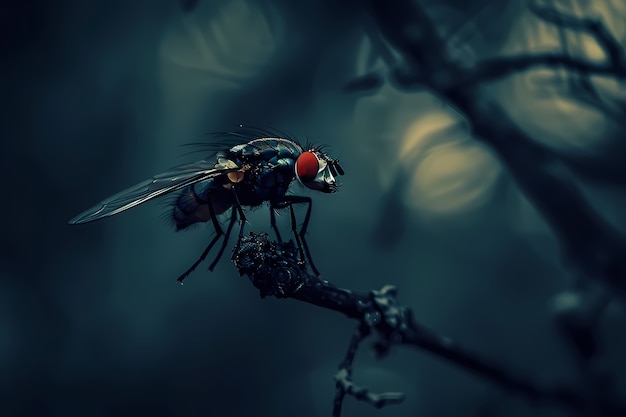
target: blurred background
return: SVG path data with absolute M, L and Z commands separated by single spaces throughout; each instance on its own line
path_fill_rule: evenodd
M 290 300 L 264 299 L 228 261 L 228 252 L 212 274 L 203 265 L 180 286 L 174 281 L 197 257 L 210 239 L 211 225 L 177 233 L 162 221 L 163 203 L 152 202 L 104 221 L 72 227 L 66 221 L 106 197 L 177 164 L 203 157 L 179 145 L 210 140 L 206 133 L 233 129 L 240 124 L 286 130 L 302 140 L 328 144 L 345 169 L 340 193 L 319 196 L 294 185 L 293 192 L 314 197 L 308 242 L 323 277 L 341 287 L 363 291 L 396 284 L 401 302 L 413 309 L 418 321 L 480 354 L 540 381 L 585 386 L 576 355 L 554 327 L 554 299 L 571 285 L 571 271 L 563 268 L 556 239 L 490 149 L 469 135 L 465 120 L 429 91 L 400 92 L 387 83 L 367 93 L 347 92 L 344 85 L 354 78 L 386 67 L 371 37 L 373 23 L 360 12 L 358 2 L 260 0 L 56 1 L 3 2 L 0 8 L 1 169 L 5 180 L 0 259 L 0 416 L 330 416 L 334 391 L 333 374 L 346 349 L 354 323 L 334 313 Z M 585 104 L 562 93 L 554 72 L 532 71 L 496 83 L 487 90 L 537 142 L 594 170 L 613 173 L 609 182 L 581 179 L 578 183 L 592 203 L 619 231 L 625 228 L 620 114 Z M 344 416 L 567 416 L 564 410 L 532 404 L 429 354 L 400 347 L 379 362 L 364 347 L 356 358 L 355 382 L 378 391 L 404 391 L 407 398 L 404 404 L 379 410 L 346 398 Z M 559 31 L 529 15 L 522 1 L 423 1 L 454 56 L 469 64 L 487 56 L 551 50 L 559 46 Z M 624 391 L 626 368 L 623 310 L 611 304 L 599 327 L 605 344 L 599 363 L 614 372 L 616 389 Z M 558 2 L 574 14 L 600 16 L 617 39 L 626 40 L 626 7 L 620 0 Z M 607 103 L 620 103 L 625 91 L 607 79 L 593 81 Z M 575 54 L 594 59 L 601 53 L 592 41 L 571 33 Z M 266 208 L 251 212 L 249 230 L 267 231 L 270 223 Z M 286 215 L 279 217 L 282 229 L 288 230 Z

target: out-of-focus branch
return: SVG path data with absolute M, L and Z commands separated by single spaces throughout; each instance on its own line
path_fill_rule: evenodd
M 396 2 L 392 7 L 386 0 L 372 0 L 367 3 L 368 8 L 376 23 L 381 34 L 389 44 L 402 54 L 405 62 L 399 64 L 400 68 L 394 69 L 398 72 L 395 76 L 415 82 L 419 81 L 428 85 L 436 74 L 437 69 L 442 67 L 447 60 L 445 44 L 438 34 L 436 28 L 422 8 L 416 6 L 413 2 L 407 1 Z M 421 25 L 415 25 L 416 21 L 420 21 Z
M 392 7 L 384 0 L 373 0 L 369 2 L 371 13 L 375 16 L 378 27 L 385 39 L 409 60 L 414 64 L 423 66 L 427 69 L 435 69 L 439 63 L 445 61 L 443 43 L 438 35 L 435 27 L 423 9 L 415 6 L 412 2 L 398 2 Z M 414 24 L 417 20 L 423 24 L 418 26 Z
M 596 75 L 612 76 L 619 79 L 626 79 L 626 67 L 621 66 L 617 67 L 610 65 L 585 61 L 571 56 L 567 54 L 547 53 L 541 54 L 526 54 L 507 57 L 501 57 L 484 60 L 471 69 L 464 73 L 462 78 L 452 88 L 467 88 L 480 83 L 495 81 L 515 73 L 522 72 L 536 67 L 561 68 Z
M 578 31 L 586 32 L 592 35 L 607 54 L 608 62 L 611 66 L 618 68 L 625 66 L 624 54 L 620 43 L 606 27 L 600 19 L 580 18 L 562 13 L 551 7 L 541 6 L 534 2 L 529 2 L 527 7 L 539 18 L 547 22 L 552 23 L 562 28 Z
M 603 48 L 608 59 L 609 64 L 617 68 L 623 68 L 626 64 L 623 51 L 619 42 L 598 19 L 582 19 L 566 15 L 545 7 L 541 8 L 533 3 L 529 6 L 533 12 L 547 22 L 554 24 L 557 28 L 559 40 L 563 53 L 570 56 L 582 53 L 580 46 L 583 42 L 582 36 L 586 33 L 595 34 L 595 39 Z M 567 67 L 565 74 L 555 72 L 553 77 L 546 80 L 539 88 L 545 95 L 552 95 L 556 92 L 559 95 L 566 98 L 570 97 L 578 102 L 594 108 L 600 111 L 608 118 L 612 119 L 617 125 L 621 124 L 626 111 L 626 102 L 622 100 L 607 100 L 598 90 L 592 78 L 594 74 L 590 74 L 584 68 L 576 69 Z M 576 29 L 577 45 L 570 44 L 568 33 Z M 616 176 L 605 176 L 612 182 L 616 180 Z
M 495 80 L 536 67 L 563 68 L 576 72 L 591 75 L 610 76 L 620 80 L 626 79 L 626 61 L 623 50 L 618 40 L 610 33 L 601 20 L 575 17 L 564 14 L 552 8 L 529 3 L 530 10 L 540 19 L 554 24 L 560 28 L 590 33 L 606 54 L 606 60 L 602 62 L 596 62 L 573 56 L 568 53 L 555 53 L 527 54 L 494 58 L 483 61 L 464 73 L 454 88 L 461 88 Z
M 352 396 L 356 399 L 367 403 L 377 408 L 381 408 L 388 405 L 400 403 L 404 400 L 404 394 L 395 392 L 390 392 L 378 394 L 372 392 L 366 388 L 361 387 L 355 384 L 352 379 L 352 372 L 354 359 L 360 343 L 370 334 L 370 329 L 365 323 L 361 321 L 357 325 L 353 333 L 346 356 L 339 366 L 339 371 L 335 374 L 336 388 L 336 392 L 333 410 L 333 417 L 340 417 L 344 398 L 346 394 Z
M 493 148 L 507 167 L 526 196 L 543 216 L 559 240 L 566 264 L 575 267 L 580 273 L 604 283 L 623 299 L 626 299 L 626 238 L 606 221 L 590 204 L 562 163 L 552 154 L 536 143 L 520 130 L 497 103 L 483 103 L 477 106 L 471 97 L 458 98 L 468 118 L 472 121 L 474 134 Z M 499 120 L 493 124 L 491 120 Z
M 298 252 L 292 241 L 279 243 L 269 240 L 267 234 L 251 234 L 242 238 L 232 259 L 241 275 L 247 275 L 263 296 L 272 295 L 281 298 L 292 298 L 339 312 L 350 318 L 358 320 L 358 326 L 351 340 L 349 349 L 336 377 L 338 391 L 334 404 L 334 416 L 339 416 L 342 402 L 346 394 L 375 406 L 382 406 L 399 402 L 403 397 L 398 393 L 375 394 L 364 388 L 355 386 L 351 379 L 352 365 L 358 344 L 372 331 L 379 338 L 374 348 L 381 357 L 396 345 L 412 346 L 429 352 L 489 380 L 510 391 L 536 401 L 554 404 L 577 410 L 602 410 L 604 416 L 617 416 L 626 415 L 626 408 L 613 404 L 601 404 L 570 388 L 560 387 L 542 387 L 505 369 L 501 365 L 469 352 L 450 339 L 425 328 L 416 322 L 411 310 L 398 303 L 396 289 L 391 286 L 365 294 L 339 288 L 308 273 L 306 266 L 299 262 Z
M 541 19 L 566 29 L 583 31 L 592 35 L 605 52 L 607 57 L 606 62 L 594 62 L 564 53 L 523 54 L 486 59 L 469 68 L 464 68 L 451 60 L 446 53 L 445 43 L 438 34 L 436 28 L 426 13 L 417 2 L 398 0 L 391 2 L 380 0 L 370 0 L 370 9 L 379 25 L 380 32 L 390 44 L 403 54 L 405 61 L 399 68 L 394 69 L 394 80 L 405 87 L 421 86 L 435 89 L 439 91 L 446 90 L 450 91 L 472 88 L 478 84 L 497 80 L 513 74 L 538 67 L 561 68 L 592 75 L 611 76 L 621 80 L 626 79 L 626 60 L 619 41 L 607 30 L 599 19 L 581 19 L 563 14 L 551 8 L 539 6 L 531 3 L 529 7 L 534 14 Z
M 605 59 L 601 61 L 586 60 L 567 51 L 559 53 L 526 54 L 488 59 L 468 68 L 446 57 L 431 23 L 418 2 L 410 0 L 388 0 L 386 8 L 402 10 L 413 18 L 412 25 L 432 32 L 416 38 L 409 36 L 406 21 L 401 31 L 394 28 L 388 14 L 382 13 L 374 16 L 381 28 L 381 33 L 396 45 L 404 45 L 407 67 L 392 74 L 394 83 L 400 89 L 427 88 L 447 101 L 466 117 L 475 137 L 490 145 L 510 172 L 524 194 L 545 219 L 559 241 L 566 264 L 574 267 L 578 276 L 592 279 L 605 285 L 611 292 L 626 300 L 626 237 L 611 225 L 592 206 L 581 191 L 568 168 L 590 170 L 540 145 L 521 130 L 498 105 L 479 92 L 482 84 L 537 67 L 568 70 L 568 80 L 574 78 L 578 83 L 571 93 L 581 95 L 601 110 L 613 110 L 603 102 L 589 76 L 608 76 L 620 81 L 626 80 L 626 61 L 621 45 L 600 20 L 572 17 L 549 8 L 531 5 L 531 11 L 543 21 L 557 25 L 560 30 L 578 31 L 592 36 L 605 53 Z M 594 325 L 608 299 L 600 301 L 590 314 L 565 314 L 558 317 L 558 323 L 565 336 L 576 349 L 582 362 L 593 356 L 597 349 L 597 333 Z M 580 409 L 592 415 L 617 416 L 625 412 L 620 406 L 606 405 L 616 401 L 608 376 L 592 372 L 587 380 L 604 388 L 590 389 L 593 400 Z M 557 390 L 542 393 L 567 405 L 577 401 L 569 391 Z M 435 45 L 432 61 L 427 57 L 414 58 L 414 50 L 420 51 L 428 46 L 429 41 Z M 524 385 L 522 391 L 532 398 L 533 386 Z M 515 382 L 505 378 L 501 385 L 515 387 Z M 603 174 L 602 168 L 592 168 L 591 173 Z M 424 68 L 431 69 L 434 75 L 423 74 Z M 437 349 L 438 354 L 445 357 L 447 350 Z M 483 376 L 490 375 L 491 369 L 480 371 Z M 462 365 L 463 359 L 456 357 L 453 361 Z M 590 371 L 589 366 L 581 366 L 585 372 Z M 615 112 L 607 112 L 607 116 L 615 116 Z M 425 333 L 421 331 L 422 344 Z M 431 64 L 423 67 L 422 62 Z M 412 8 L 412 13 L 405 12 Z
M 588 73 L 602 73 L 625 77 L 623 61 L 614 50 L 613 39 L 596 21 L 574 20 L 547 9 L 537 9 L 537 13 L 548 21 L 555 21 L 557 16 L 569 27 L 582 28 L 597 36 L 611 58 L 604 64 L 588 62 L 563 55 L 527 55 L 492 59 L 470 68 L 462 68 L 445 55 L 442 47 L 432 49 L 433 59 L 418 53 L 420 61 L 407 59 L 415 67 L 422 62 L 429 62 L 437 75 L 414 78 L 447 101 L 466 117 L 475 137 L 490 145 L 510 171 L 524 193 L 546 220 L 558 238 L 567 261 L 589 277 L 604 283 L 622 296 L 626 298 L 626 239 L 595 210 L 577 186 L 558 156 L 539 145 L 520 130 L 517 126 L 499 106 L 477 92 L 481 83 L 541 64 L 556 67 L 562 65 Z M 415 51 L 424 51 L 432 41 L 435 46 L 443 44 L 432 24 L 418 2 L 410 0 L 388 0 L 383 7 L 380 0 L 372 0 L 378 7 L 371 10 L 390 9 L 373 15 L 384 37 L 401 47 L 408 58 L 415 57 Z M 400 10 L 406 17 L 402 25 L 395 27 L 389 19 L 396 18 L 395 13 L 389 10 Z M 408 68 L 408 73 L 421 73 L 419 68 Z M 412 33 L 421 33 L 418 38 Z M 409 25 L 420 29 L 411 29 Z

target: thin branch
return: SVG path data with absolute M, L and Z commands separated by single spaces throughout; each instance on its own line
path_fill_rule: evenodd
M 537 67 L 561 68 L 584 74 L 615 77 L 620 80 L 626 79 L 626 62 L 623 49 L 619 42 L 599 19 L 579 18 L 564 14 L 552 8 L 540 6 L 530 3 L 529 8 L 538 18 L 564 29 L 582 31 L 590 34 L 604 51 L 607 57 L 606 62 L 595 62 L 572 56 L 568 53 L 554 53 L 526 54 L 488 59 L 480 62 L 472 68 L 463 72 L 452 89 L 465 88 L 481 83 L 495 81 L 501 78 Z
M 435 27 L 423 9 L 410 2 L 397 2 L 392 7 L 386 0 L 372 0 L 368 2 L 368 7 L 381 33 L 387 42 L 402 54 L 415 73 L 412 78 L 419 76 L 427 79 L 434 75 L 437 68 L 441 68 L 443 63 L 447 61 L 445 44 L 439 36 Z M 420 21 L 422 25 L 415 25 L 414 21 Z
M 600 19 L 584 18 L 580 18 L 562 13 L 551 7 L 540 6 L 534 2 L 529 2 L 528 6 L 532 13 L 542 20 L 556 25 L 556 26 L 572 30 L 586 32 L 593 36 L 606 53 L 610 65 L 616 68 L 623 67 L 624 63 L 624 55 L 623 50 L 619 42 L 606 27 Z
M 353 383 L 351 378 L 348 374 L 347 370 L 342 368 L 338 372 L 335 376 L 337 387 L 337 393 L 335 399 L 333 413 L 333 417 L 340 417 L 342 404 L 345 394 L 348 394 L 359 400 L 379 409 L 389 405 L 402 403 L 405 397 L 403 393 L 395 392 L 375 393 L 366 388 L 361 387 Z
M 579 274 L 598 280 L 626 300 L 626 238 L 599 214 L 589 202 L 564 164 L 576 168 L 566 158 L 540 145 L 521 130 L 497 104 L 478 94 L 478 87 L 483 83 L 496 80 L 512 74 L 538 67 L 569 70 L 586 77 L 595 75 L 613 77 L 619 81 L 626 79 L 626 61 L 620 44 L 599 20 L 573 17 L 545 7 L 532 7 L 532 11 L 541 19 L 567 30 L 577 30 L 591 35 L 605 52 L 606 60 L 597 62 L 563 53 L 526 54 L 488 59 L 468 68 L 462 67 L 443 53 L 443 42 L 419 2 L 408 0 L 388 0 L 383 7 L 380 0 L 370 0 L 373 17 L 378 23 L 381 33 L 404 57 L 405 67 L 392 73 L 394 85 L 406 91 L 417 87 L 428 88 L 443 98 L 467 118 L 474 136 L 488 144 L 508 169 L 525 195 L 544 217 L 558 239 L 567 263 L 576 268 Z M 539 387 L 465 351 L 448 340 L 424 329 L 413 322 L 412 315 L 407 314 L 407 330 L 400 332 L 403 344 L 411 344 L 432 352 L 503 386 L 531 398 L 542 399 L 587 412 L 592 415 L 615 416 L 626 415 L 625 409 L 594 393 L 591 398 L 581 397 L 570 389 Z M 580 87 L 592 94 L 587 84 Z
M 567 54 L 551 53 L 544 53 L 540 54 L 527 54 L 489 59 L 479 62 L 476 66 L 464 73 L 460 81 L 450 88 L 468 88 L 480 83 L 495 81 L 510 75 L 532 69 L 538 67 L 559 68 L 596 75 L 611 76 L 621 80 L 626 79 L 626 67 L 617 67 L 600 63 L 591 62 L 575 58 Z
M 613 75 L 616 69 L 608 65 L 585 62 L 568 56 L 545 54 L 494 59 L 484 62 L 476 68 L 460 69 L 451 61 L 444 62 L 438 73 L 455 74 L 459 76 L 422 79 L 431 83 L 426 85 L 445 99 L 463 115 L 467 118 L 473 135 L 488 144 L 494 150 L 513 176 L 524 193 L 547 221 L 559 240 L 565 259 L 580 271 L 604 284 L 626 299 L 626 238 L 608 223 L 591 205 L 563 165 L 561 157 L 539 145 L 524 133 L 497 104 L 477 95 L 476 88 L 478 83 L 528 68 L 539 63 L 555 67 L 565 62 L 571 67 L 587 73 L 600 72 Z M 420 8 L 419 3 L 408 0 L 390 0 L 388 7 L 392 9 Z M 433 27 L 424 11 L 411 13 L 414 18 L 413 25 L 426 28 Z M 374 15 L 382 27 L 381 32 L 387 36 L 392 29 L 388 14 Z M 406 35 L 407 30 L 393 32 L 393 39 L 400 44 L 409 44 L 415 40 Z M 421 38 L 431 40 L 437 33 L 431 33 Z M 436 63 L 443 57 L 438 52 L 434 52 Z M 626 77 L 626 69 L 620 68 L 620 75 Z
M 370 328 L 362 322 L 359 322 L 355 328 L 351 340 L 346 356 L 339 366 L 339 369 L 335 376 L 336 386 L 336 392 L 333 411 L 333 417 L 340 417 L 343 401 L 346 394 L 353 396 L 357 400 L 362 401 L 376 408 L 381 408 L 388 405 L 401 403 L 404 399 L 404 394 L 395 392 L 377 393 L 372 392 L 366 388 L 354 384 L 352 377 L 353 362 L 360 343 L 370 334 Z
M 411 311 L 397 302 L 395 287 L 387 286 L 380 290 L 365 294 L 339 288 L 310 274 L 304 265 L 298 263 L 297 251 L 293 242 L 278 242 L 270 241 L 267 234 L 251 234 L 243 237 L 232 260 L 241 275 L 247 275 L 254 286 L 260 290 L 262 297 L 272 295 L 282 298 L 292 298 L 342 313 L 350 318 L 358 320 L 358 326 L 345 359 L 340 366 L 337 382 L 345 384 L 335 399 L 335 416 L 339 415 L 337 410 L 346 392 L 358 397 L 368 396 L 370 392 L 354 386 L 350 380 L 354 355 L 359 344 L 368 330 L 375 331 L 379 339 L 376 348 L 381 356 L 395 345 L 413 346 L 427 351 L 495 383 L 501 387 L 536 401 L 555 404 L 571 409 L 582 410 L 602 409 L 610 415 L 626 415 L 626 407 L 614 404 L 601 404 L 582 393 L 566 387 L 543 387 L 506 369 L 501 365 L 469 352 L 453 341 L 421 326 L 415 320 Z M 400 401 L 400 393 L 385 397 L 369 396 L 368 402 L 373 405 Z
M 338 373 L 335 375 L 336 385 L 336 391 L 333 412 L 333 417 L 340 417 L 342 406 L 345 395 L 352 387 L 352 383 L 351 379 L 352 375 L 353 362 L 360 343 L 366 336 L 370 329 L 364 328 L 360 323 L 355 327 L 346 356 L 341 364 L 340 364 Z
M 566 71 L 566 83 L 567 89 L 560 94 L 563 96 L 569 96 L 582 103 L 596 108 L 604 112 L 608 115 L 612 110 L 605 102 L 597 90 L 588 73 L 579 71 Z M 583 34 L 579 32 L 575 34 L 577 40 L 575 49 L 570 45 L 568 33 L 569 29 L 563 24 L 562 20 L 558 20 L 556 24 L 559 37 L 559 41 L 563 51 L 570 54 L 575 53 L 580 54 L 582 51 L 581 45 L 583 44 L 582 36 Z M 566 18 L 561 14 L 555 17 L 561 19 Z M 535 6 L 531 3 L 531 9 Z
M 366 35 L 374 52 L 380 57 L 387 67 L 391 68 L 397 66 L 397 60 L 392 51 L 381 37 L 378 28 L 368 15 L 365 15 L 362 24 Z
M 554 154 L 536 143 L 517 127 L 497 103 L 483 103 L 479 105 L 469 96 L 458 95 L 457 103 L 472 122 L 474 135 L 490 145 L 509 169 L 521 189 L 545 219 L 559 240 L 566 265 L 575 267 L 577 271 L 609 287 L 624 300 L 626 299 L 626 238 L 599 214 L 589 202 L 568 171 Z M 498 123 L 491 122 L 498 119 Z

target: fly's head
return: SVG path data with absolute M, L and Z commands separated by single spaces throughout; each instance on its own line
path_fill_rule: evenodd
M 326 193 L 332 193 L 337 191 L 337 185 L 334 177 L 345 174 L 340 165 L 338 160 L 331 158 L 318 148 L 312 148 L 307 151 L 301 153 L 298 157 L 295 163 L 295 175 L 302 184 L 308 188 Z

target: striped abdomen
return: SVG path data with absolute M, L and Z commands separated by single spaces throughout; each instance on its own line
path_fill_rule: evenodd
M 232 197 L 232 193 L 228 190 L 221 186 L 216 186 L 212 180 L 207 180 L 196 183 L 184 188 L 178 196 L 174 205 L 173 212 L 173 217 L 178 231 L 196 223 L 211 221 L 211 212 L 208 204 L 212 204 L 213 212 L 216 216 L 223 213 L 233 205 Z

